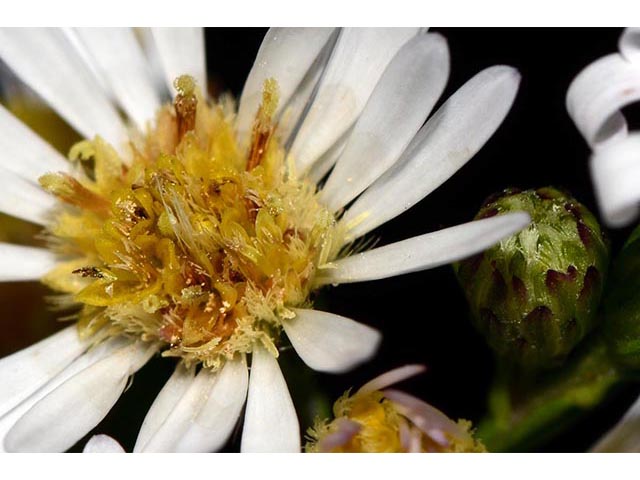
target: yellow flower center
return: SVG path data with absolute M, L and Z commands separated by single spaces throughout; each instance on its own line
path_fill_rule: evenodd
M 189 76 L 175 81 L 178 92 L 173 105 L 167 105 L 158 112 L 153 126 L 146 136 L 130 140 L 130 159 L 125 159 L 99 137 L 76 144 L 68 155 L 77 167 L 74 176 L 60 173 L 44 175 L 40 180 L 43 187 L 64 202 L 50 228 L 52 246 L 62 255 L 70 257 L 42 279 L 50 287 L 69 295 L 64 298 L 81 305 L 78 322 L 83 335 L 128 333 L 168 345 L 163 355 L 183 357 L 187 363 L 198 362 L 215 369 L 239 352 L 249 353 L 258 342 L 275 353 L 282 318 L 293 316 L 290 308 L 308 303 L 317 269 L 336 257 L 341 244 L 334 215 L 318 202 L 314 184 L 298 179 L 287 163 L 273 117 L 278 100 L 277 85 L 272 79 L 265 82 L 262 105 L 257 113 L 250 145 L 245 149 L 237 141 L 233 127 L 234 108 L 228 101 L 207 105 Z

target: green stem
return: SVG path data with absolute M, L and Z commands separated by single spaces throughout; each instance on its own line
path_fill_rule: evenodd
M 598 404 L 614 385 L 622 380 L 622 375 L 611 360 L 602 336 L 596 333 L 582 345 L 560 370 L 535 374 L 517 371 L 512 367 L 500 369 L 489 397 L 490 413 L 479 425 L 477 437 L 481 439 L 490 451 L 520 451 L 532 448 L 544 441 L 573 423 L 582 413 Z

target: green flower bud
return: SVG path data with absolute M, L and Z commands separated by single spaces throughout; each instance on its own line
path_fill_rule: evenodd
M 605 333 L 610 353 L 616 364 L 632 370 L 640 370 L 640 230 L 639 226 L 631 235 L 613 264 L 605 293 L 603 304 Z
M 547 187 L 534 190 L 523 191 L 508 189 L 487 199 L 476 218 L 484 218 L 513 211 L 526 211 L 531 215 L 532 223 L 525 229 L 482 253 L 455 265 L 455 270 L 469 302 L 474 323 L 497 354 L 528 368 L 558 366 L 572 349 L 594 326 L 608 261 L 608 245 L 595 218 L 584 206 L 568 195 L 554 188 Z

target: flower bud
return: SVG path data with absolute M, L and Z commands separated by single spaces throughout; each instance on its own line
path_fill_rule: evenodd
M 469 302 L 474 323 L 497 354 L 528 368 L 550 367 L 560 364 L 576 344 L 594 327 L 608 261 L 608 245 L 594 216 L 574 198 L 554 188 L 548 187 L 524 191 L 508 189 L 487 199 L 476 218 L 480 219 L 513 211 L 527 211 L 533 220 L 527 228 L 480 254 L 458 263 L 454 268 Z

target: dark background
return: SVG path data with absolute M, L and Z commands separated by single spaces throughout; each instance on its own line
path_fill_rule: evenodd
M 548 185 L 564 187 L 597 214 L 588 168 L 589 150 L 565 111 L 565 95 L 572 78 L 591 61 L 616 50 L 620 29 L 577 29 L 433 28 L 447 38 L 451 55 L 451 76 L 441 102 L 483 68 L 497 64 L 507 64 L 516 67 L 522 75 L 520 90 L 512 110 L 501 127 L 480 152 L 449 181 L 412 209 L 375 231 L 381 245 L 471 220 L 487 195 L 509 186 L 532 188 Z M 484 414 L 486 394 L 492 378 L 493 362 L 491 353 L 469 322 L 466 303 L 449 266 L 386 280 L 330 288 L 325 296 L 328 310 L 379 328 L 385 334 L 381 350 L 374 360 L 345 376 L 317 375 L 314 380 L 335 399 L 347 388 L 356 387 L 386 370 L 409 363 L 425 363 L 428 367 L 428 373 L 403 384 L 402 388 L 429 402 L 453 418 L 465 418 L 476 421 Z M 218 86 L 238 96 L 266 29 L 240 29 L 219 28 L 207 30 L 208 71 Z M 174 365 L 171 360 L 156 358 L 136 375 L 131 387 L 95 433 L 108 433 L 121 440 L 127 451 L 132 448 L 137 431 L 147 410 Z M 619 417 L 638 394 L 638 387 L 629 387 L 587 416 L 570 431 L 541 447 L 541 451 L 583 451 Z M 628 233 L 629 229 L 609 232 L 615 253 Z M 293 352 L 285 351 L 282 356 L 287 361 L 295 361 Z

